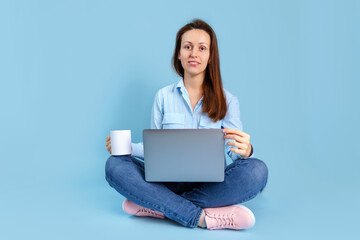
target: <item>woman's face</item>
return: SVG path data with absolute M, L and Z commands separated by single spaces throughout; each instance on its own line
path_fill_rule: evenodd
M 193 29 L 186 32 L 182 35 L 181 44 L 179 53 L 178 58 L 180 60 L 185 73 L 191 76 L 195 76 L 204 72 L 207 66 L 210 55 L 210 36 L 206 31 L 198 29 Z

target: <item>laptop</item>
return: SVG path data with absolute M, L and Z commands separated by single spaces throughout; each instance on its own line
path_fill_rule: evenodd
M 144 156 L 145 180 L 151 182 L 220 182 L 224 181 L 225 160 L 225 143 L 224 134 L 221 129 L 143 129 Z

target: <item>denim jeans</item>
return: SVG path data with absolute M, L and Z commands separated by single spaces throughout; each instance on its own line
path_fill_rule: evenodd
M 161 212 L 168 218 L 173 220 L 184 226 L 192 228 L 197 227 L 203 208 L 227 206 L 241 203 L 250 200 L 263 190 L 266 185 L 268 176 L 268 169 L 264 162 L 255 158 L 249 158 L 236 161 L 226 167 L 225 172 L 225 180 L 222 182 L 146 182 L 144 174 L 144 163 L 141 161 L 131 156 L 112 156 L 107 159 L 105 170 L 105 175 L 109 185 L 126 198 L 139 205 L 147 208 Z

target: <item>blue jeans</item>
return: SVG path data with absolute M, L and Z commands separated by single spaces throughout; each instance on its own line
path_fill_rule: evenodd
M 105 175 L 109 185 L 126 198 L 139 205 L 147 208 L 161 212 L 168 218 L 173 220 L 184 226 L 192 228 L 197 227 L 203 208 L 227 206 L 241 203 L 250 200 L 263 190 L 266 185 L 268 176 L 268 169 L 264 162 L 255 158 L 249 158 L 241 160 L 237 160 L 225 168 L 225 178 L 224 182 L 146 182 L 144 174 L 144 163 L 133 157 L 129 156 L 112 156 L 107 159 L 105 170 Z

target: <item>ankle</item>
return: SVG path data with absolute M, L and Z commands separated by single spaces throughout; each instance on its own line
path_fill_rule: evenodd
M 198 227 L 205 227 L 206 229 L 205 216 L 205 211 L 203 210 L 198 223 Z

